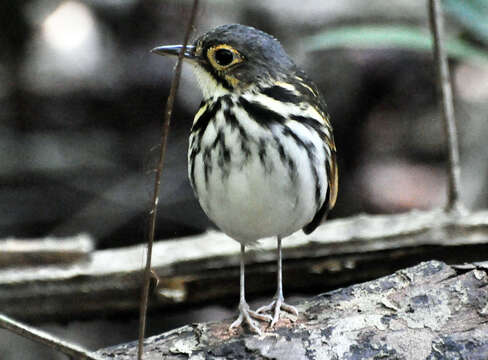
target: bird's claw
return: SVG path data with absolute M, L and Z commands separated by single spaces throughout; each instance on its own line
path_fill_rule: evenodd
M 256 324 L 256 323 L 252 318 L 262 321 L 270 322 L 272 319 L 270 315 L 264 314 L 260 314 L 256 311 L 250 310 L 248 304 L 245 302 L 241 302 L 239 305 L 239 317 L 229 326 L 229 330 L 230 330 L 239 326 L 244 322 L 248 325 L 251 331 L 261 336 L 261 330 Z
M 255 313 L 260 313 L 269 311 L 273 311 L 273 317 L 269 327 L 273 327 L 278 321 L 280 317 L 281 310 L 283 310 L 294 315 L 298 317 L 298 311 L 295 307 L 285 303 L 283 297 L 277 296 L 270 304 L 260 307 Z M 296 321 L 293 318 L 292 321 Z

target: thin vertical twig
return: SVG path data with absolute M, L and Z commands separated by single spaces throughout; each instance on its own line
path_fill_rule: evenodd
M 60 339 L 52 335 L 24 324 L 12 319 L 6 315 L 0 314 L 0 328 L 4 328 L 15 334 L 42 344 L 67 355 L 72 359 L 95 360 L 102 360 L 102 357 L 86 350 L 81 347 Z
M 429 15 L 430 25 L 433 42 L 433 50 L 437 73 L 437 83 L 441 96 L 440 103 L 445 135 L 447 141 L 448 151 L 448 198 L 446 207 L 446 211 L 451 212 L 460 212 L 464 209 L 460 199 L 460 178 L 461 176 L 460 167 L 458 137 L 454 113 L 452 89 L 448 64 L 446 54 L 443 43 L 444 30 L 443 17 L 440 0 L 429 0 Z
M 194 24 L 198 6 L 198 0 L 194 0 L 189 22 L 185 33 L 183 46 L 179 53 L 175 68 L 170 90 L 165 109 L 162 130 L 160 150 L 160 154 L 155 177 L 154 192 L 150 214 L 149 233 L 147 246 L 146 261 L 140 307 L 139 327 L 138 348 L 138 354 L 137 359 L 141 360 L 143 355 L 143 346 L 145 334 L 146 321 L 151 273 L 151 265 L 152 249 L 154 241 L 157 210 L 159 200 L 160 186 L 163 167 L 172 111 L 175 98 L 181 75 L 182 63 L 184 53 Z

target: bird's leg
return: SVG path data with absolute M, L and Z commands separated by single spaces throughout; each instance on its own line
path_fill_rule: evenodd
M 272 321 L 269 327 L 273 327 L 279 319 L 280 311 L 283 310 L 292 314 L 298 317 L 298 310 L 294 307 L 285 303 L 284 300 L 282 284 L 282 257 L 281 244 L 282 240 L 279 235 L 277 238 L 277 290 L 273 300 L 270 304 L 261 307 L 256 311 L 259 313 L 273 310 L 274 312 Z
M 247 324 L 252 331 L 260 335 L 261 335 L 261 331 L 253 319 L 254 318 L 260 320 L 269 322 L 273 319 L 268 315 L 264 315 L 254 311 L 250 310 L 248 305 L 245 299 L 245 245 L 241 244 L 240 265 L 240 299 L 238 308 L 239 310 L 239 317 L 230 325 L 229 329 L 235 328 L 242 324 L 243 320 Z

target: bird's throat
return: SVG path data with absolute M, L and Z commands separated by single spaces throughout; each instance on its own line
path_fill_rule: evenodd
M 199 86 L 202 92 L 204 100 L 207 100 L 211 98 L 216 98 L 230 94 L 231 90 L 227 87 L 222 84 L 222 82 L 216 79 L 215 76 L 199 65 L 194 65 L 193 70 Z

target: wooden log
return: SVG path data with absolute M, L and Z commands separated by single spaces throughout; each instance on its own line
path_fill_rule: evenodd
M 395 215 L 362 215 L 346 219 L 329 221 L 308 237 L 299 232 L 285 239 L 283 252 L 285 258 L 284 271 L 285 289 L 287 293 L 294 291 L 313 293 L 375 278 L 407 266 L 433 258 L 453 263 L 471 262 L 484 260 L 488 251 L 488 210 L 455 217 L 447 215 L 441 210 L 422 212 L 418 211 Z M 31 322 L 47 320 L 59 320 L 91 317 L 128 311 L 133 312 L 137 310 L 142 276 L 144 246 L 95 251 L 85 260 L 62 265 L 35 266 L 0 270 L 0 310 L 17 319 Z M 210 231 L 201 235 L 156 243 L 153 252 L 153 267 L 161 279 L 157 294 L 150 302 L 153 307 L 168 307 L 229 298 L 238 299 L 239 245 L 220 232 Z M 273 294 L 275 285 L 275 239 L 262 240 L 259 249 L 249 249 L 248 265 L 246 269 L 248 294 Z
M 255 335 L 246 330 L 228 330 L 231 320 L 213 323 L 191 324 L 145 340 L 144 360 L 159 359 L 284 359 L 403 359 L 408 360 L 431 359 L 488 359 L 488 262 L 456 268 L 437 261 L 429 261 L 382 278 L 319 295 L 299 304 L 300 317 L 294 323 L 287 318 L 281 319 L 274 330 L 267 330 L 262 325 L 263 336 Z M 134 359 L 137 343 L 133 342 L 102 350 L 97 353 L 108 358 Z
M 59 264 L 75 262 L 85 260 L 94 249 L 94 241 L 88 234 L 81 234 L 76 236 L 62 238 L 48 237 L 40 239 L 24 239 L 8 238 L 0 241 L 0 269 L 15 266 L 35 266 L 53 264 Z

